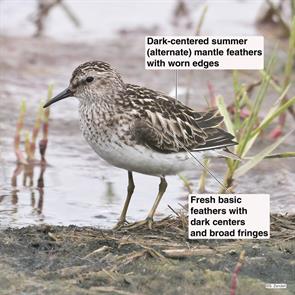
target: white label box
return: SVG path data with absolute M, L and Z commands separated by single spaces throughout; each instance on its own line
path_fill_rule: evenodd
M 146 36 L 145 41 L 145 69 L 152 70 L 239 70 L 262 70 L 264 67 L 264 36 Z
M 267 194 L 190 194 L 188 201 L 188 239 L 269 239 L 270 235 L 270 196 Z

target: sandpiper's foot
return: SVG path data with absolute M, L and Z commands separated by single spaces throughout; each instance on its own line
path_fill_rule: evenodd
M 151 231 L 153 224 L 153 219 L 149 217 L 148 217 L 144 220 L 140 221 L 130 224 L 125 227 L 128 229 L 135 229 L 146 225 Z
M 129 225 L 129 223 L 126 219 L 122 219 L 121 221 L 120 219 L 114 227 L 113 230 L 118 230 L 124 227 Z

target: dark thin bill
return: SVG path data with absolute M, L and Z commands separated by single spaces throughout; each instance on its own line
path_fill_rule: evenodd
M 43 108 L 45 108 L 58 101 L 64 99 L 68 97 L 73 96 L 73 92 L 68 88 L 66 89 L 53 98 L 44 105 Z

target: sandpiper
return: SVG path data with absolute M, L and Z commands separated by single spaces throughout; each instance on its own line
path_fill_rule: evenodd
M 119 74 L 107 63 L 99 61 L 94 61 L 81 64 L 74 70 L 69 85 L 66 89 L 46 103 L 45 108 L 60 100 L 70 97 L 78 97 L 81 130 L 86 140 L 96 153 L 110 164 L 128 171 L 128 183 L 127 197 L 117 225 L 118 228 L 126 225 L 126 213 L 135 187 L 132 173 L 136 172 L 160 177 L 159 191 L 155 201 L 146 219 L 132 225 L 133 228 L 146 223 L 151 229 L 154 214 L 167 187 L 165 175 L 174 175 L 186 170 L 193 169 L 196 164 L 191 158 L 189 154 L 197 154 L 203 156 L 213 156 L 224 155 L 225 148 L 236 144 L 232 135 L 218 127 L 224 119 L 215 109 L 207 112 L 197 112 L 163 93 L 139 86 L 125 83 Z

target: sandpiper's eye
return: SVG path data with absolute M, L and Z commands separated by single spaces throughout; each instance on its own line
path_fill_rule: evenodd
M 94 78 L 90 76 L 86 78 L 86 82 L 90 83 L 91 82 L 95 79 Z

